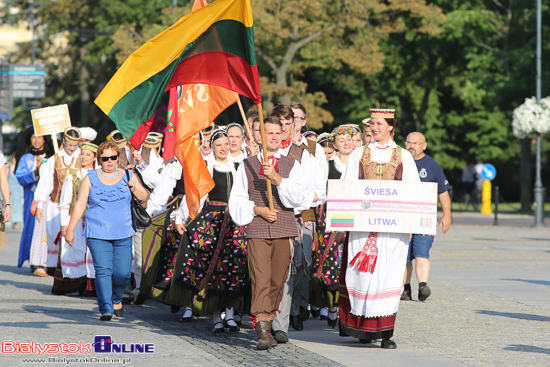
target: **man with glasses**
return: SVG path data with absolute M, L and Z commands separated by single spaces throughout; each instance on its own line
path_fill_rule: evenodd
M 424 153 L 427 147 L 427 143 L 424 135 L 418 132 L 413 132 L 407 136 L 406 143 L 406 149 L 412 154 L 418 169 L 421 182 L 438 182 L 438 193 L 443 212 L 443 217 L 437 225 L 442 228 L 443 235 L 449 230 L 451 225 L 451 200 L 448 191 L 450 186 L 439 164 L 432 158 Z M 404 282 L 404 291 L 400 300 L 412 300 L 411 287 L 410 282 L 412 274 L 412 259 L 416 259 L 416 274 L 419 284 L 418 299 L 423 302 L 430 296 L 431 291 L 427 284 L 430 273 L 429 251 L 432 246 L 435 236 L 431 235 L 413 234 L 410 243 Z

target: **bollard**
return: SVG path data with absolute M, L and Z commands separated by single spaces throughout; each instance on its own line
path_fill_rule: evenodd
M 494 213 L 495 214 L 493 226 L 498 226 L 498 210 L 499 192 L 499 186 L 495 186 L 494 201 L 495 206 Z
M 491 181 L 487 180 L 484 180 L 482 188 L 482 201 L 480 214 L 492 214 L 493 212 L 491 206 Z

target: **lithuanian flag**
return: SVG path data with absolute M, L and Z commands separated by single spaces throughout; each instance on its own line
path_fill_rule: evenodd
M 173 95 L 177 86 L 182 94 L 178 96 L 177 113 L 171 105 L 173 115 L 177 115 L 176 136 L 170 138 L 175 139 L 174 152 L 183 167 L 187 203 L 192 219 L 198 211 L 200 199 L 212 189 L 214 183 L 196 146 L 192 141 L 193 136 L 206 127 L 227 107 L 238 100 L 240 94 L 248 97 L 256 103 L 261 103 L 259 78 L 255 53 L 252 12 L 249 0 L 218 0 L 206 6 L 206 0 L 196 0 L 191 13 L 183 17 L 172 26 L 146 43 L 128 58 L 99 95 L 95 102 L 114 122 L 120 132 L 133 143 L 141 144 L 148 130 L 147 126 L 142 126 L 153 114 L 164 93 L 170 89 Z
M 183 17 L 169 28 L 147 42 L 130 56 L 119 69 L 94 102 L 108 115 L 125 137 L 130 139 L 140 125 L 152 116 L 161 99 L 164 92 L 179 85 L 192 84 L 208 84 L 224 88 L 245 96 L 257 103 L 261 102 L 259 79 L 254 45 L 253 18 L 249 0 L 218 0 Z

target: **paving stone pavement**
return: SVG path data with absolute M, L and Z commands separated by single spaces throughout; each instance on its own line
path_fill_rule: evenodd
M 200 318 L 186 324 L 179 321 L 180 314 L 171 314 L 168 306 L 149 300 L 142 306 L 126 305 L 124 317 L 108 323 L 98 321 L 96 299 L 51 295 L 52 279 L 33 276 L 26 265 L 20 270 L 16 265 L 20 231 L 8 230 L 8 248 L 0 250 L 0 340 L 26 343 L 93 342 L 96 335 L 108 335 L 117 343 L 154 343 L 155 354 L 111 354 L 103 365 L 125 365 L 268 366 L 549 366 L 550 359 L 550 229 L 460 225 L 460 218 L 455 217 L 453 227 L 449 233 L 437 236 L 431 253 L 432 273 L 429 284 L 433 294 L 426 302 L 402 301 L 398 313 L 395 337 L 399 349 L 391 351 L 382 350 L 379 344 L 361 345 L 356 339 L 339 337 L 337 331 L 328 328 L 325 321 L 310 318 L 301 332 L 289 331 L 290 343 L 278 346 L 268 352 L 255 351 L 256 338 L 248 319 L 239 333 L 213 334 L 210 318 Z M 40 362 L 24 363 L 23 358 L 38 358 L 35 353 L 30 355 L 0 353 L 0 366 L 30 366 Z M 55 354 L 45 358 L 56 358 L 41 364 L 99 365 L 95 362 L 69 363 L 62 358 L 83 358 L 87 356 Z M 96 358 L 108 358 L 98 354 L 92 354 Z

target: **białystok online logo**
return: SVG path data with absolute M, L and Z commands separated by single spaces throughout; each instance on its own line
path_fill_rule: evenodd
M 54 343 L 46 343 L 42 344 L 34 341 L 30 343 L 24 343 L 17 341 L 1 341 L 1 352 L 8 354 L 35 354 L 39 356 L 46 354 L 80 354 L 103 353 L 137 353 L 141 354 L 150 353 L 154 353 L 154 343 L 116 343 L 111 336 L 95 336 L 94 341 L 92 344 L 81 341 L 77 343 L 68 343 L 64 342 Z

